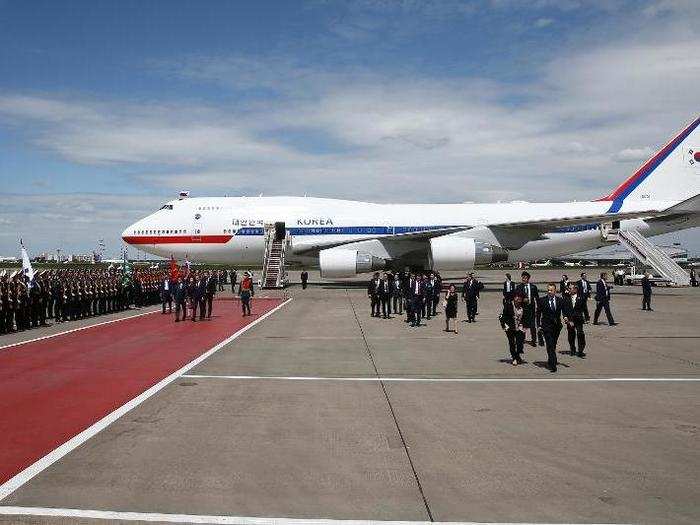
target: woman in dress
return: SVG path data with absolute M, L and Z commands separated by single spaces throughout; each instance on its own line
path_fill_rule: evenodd
M 455 287 L 452 283 L 446 292 L 444 306 L 445 306 L 446 326 L 445 332 L 453 331 L 456 335 L 457 333 L 456 324 L 454 330 L 450 330 L 450 321 L 454 325 L 457 315 L 458 295 Z

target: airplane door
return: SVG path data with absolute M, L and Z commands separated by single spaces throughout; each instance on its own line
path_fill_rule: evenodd
M 201 214 L 197 213 L 194 217 L 192 225 L 192 242 L 201 242 L 202 220 Z

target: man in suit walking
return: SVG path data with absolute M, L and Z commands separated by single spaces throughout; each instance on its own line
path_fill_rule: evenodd
M 506 278 L 503 284 L 503 300 L 504 304 L 512 301 L 514 297 L 515 293 L 515 283 L 513 283 L 510 273 L 506 273 L 505 276 Z
M 385 319 L 389 319 L 391 311 L 391 305 L 390 301 L 391 293 L 391 287 L 390 282 L 386 273 L 384 273 L 379 283 L 378 287 L 378 291 L 379 301 L 381 305 L 382 317 Z
M 231 288 L 232 294 L 236 294 L 237 275 L 237 271 L 234 269 L 230 271 Z
M 206 274 L 202 273 L 197 284 L 197 294 L 199 301 L 198 308 L 199 306 L 199 320 L 204 320 L 206 312 L 206 308 L 208 281 Z
M 187 289 L 187 298 L 189 302 L 190 306 L 192 310 L 191 318 L 192 322 L 196 322 L 197 318 L 197 309 L 199 305 L 200 300 L 198 283 L 193 275 L 188 278 Z
M 371 308 L 371 317 L 380 317 L 380 300 L 379 289 L 381 281 L 379 277 L 379 273 L 375 272 L 372 279 L 369 281 L 367 289 L 368 297 L 370 298 Z
M 551 282 L 547 288 L 547 295 L 539 299 L 538 303 L 537 314 L 538 325 L 542 331 L 548 356 L 548 368 L 553 373 L 557 371 L 557 362 L 556 349 L 557 343 L 562 327 L 562 322 L 561 317 L 563 304 L 563 300 L 556 295 L 557 285 Z
M 607 282 L 607 272 L 603 272 L 596 284 L 596 291 L 595 298 L 597 305 L 594 314 L 593 324 L 597 326 L 600 313 L 604 308 L 607 319 L 609 325 L 612 326 L 616 325 L 612 316 L 610 309 L 610 290 L 613 288 Z
M 205 305 L 206 303 L 206 317 L 211 318 L 212 309 L 214 296 L 215 296 L 218 286 L 218 280 L 215 274 L 210 274 L 206 280 Z
M 403 307 L 404 285 L 403 278 L 400 273 L 391 281 L 392 290 L 391 290 L 393 306 L 393 312 L 396 314 L 403 315 Z
M 484 286 L 475 278 L 473 273 L 469 273 L 468 277 L 463 286 L 462 296 L 466 303 L 467 319 L 469 323 L 475 322 L 475 318 L 478 312 L 478 302 L 480 291 Z
M 641 281 L 642 291 L 643 295 L 642 302 L 642 310 L 652 311 L 651 305 L 652 287 L 650 276 L 649 272 L 645 272 L 644 276 Z
M 414 279 L 410 282 L 409 296 L 411 304 L 411 327 L 420 326 L 424 296 L 424 285 L 420 275 L 416 274 Z
M 180 312 L 182 312 L 182 321 L 186 320 L 187 314 L 186 305 L 187 291 L 187 287 L 185 283 L 178 277 L 173 285 L 173 294 L 175 302 L 175 311 L 176 315 L 175 322 L 180 322 Z
M 516 293 L 520 293 L 523 297 L 524 301 L 523 301 L 525 312 L 524 317 L 527 325 L 530 329 L 531 335 L 531 339 L 530 343 L 533 347 L 537 346 L 536 329 L 536 315 L 539 296 L 537 286 L 530 282 L 531 275 L 527 271 L 523 271 L 521 275 L 521 281 L 516 288 Z
M 308 279 L 309 275 L 307 271 L 303 269 L 300 275 L 301 282 L 302 286 L 302 288 L 304 291 L 307 287 Z
M 578 292 L 584 300 L 583 304 L 584 308 L 584 322 L 590 322 L 590 316 L 588 306 L 588 301 L 591 295 L 591 285 L 587 278 L 586 272 L 580 274 L 580 279 L 577 284 L 577 288 Z
M 579 292 L 577 284 L 571 282 L 569 285 L 569 293 L 563 297 L 563 310 L 564 322 L 567 328 L 568 341 L 570 350 L 570 355 L 581 357 L 585 356 L 584 350 L 586 345 L 586 341 L 583 326 L 585 318 L 584 313 L 584 309 L 585 301 Z M 575 348 L 578 343 L 578 352 Z
M 160 283 L 159 289 L 162 305 L 162 314 L 166 314 L 166 303 L 168 307 L 168 313 L 172 313 L 172 292 L 171 288 L 172 284 L 169 277 L 165 276 Z

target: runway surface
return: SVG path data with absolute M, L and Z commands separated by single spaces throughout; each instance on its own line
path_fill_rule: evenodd
M 286 291 L 293 299 L 235 337 L 239 312 L 225 300 L 218 304 L 221 319 L 195 326 L 176 326 L 159 313 L 82 331 L 101 345 L 89 345 L 77 363 L 98 398 L 135 381 L 147 386 L 142 370 L 147 367 L 152 382 L 176 369 L 177 374 L 150 395 L 8 492 L 0 502 L 0 523 L 240 523 L 244 524 L 369 523 L 377 521 L 491 523 L 700 523 L 700 325 L 698 319 L 699 289 L 655 289 L 652 313 L 640 311 L 640 288 L 615 288 L 612 305 L 619 326 L 587 326 L 587 358 L 570 357 L 564 336 L 559 343 L 560 372 L 552 374 L 544 368 L 545 350 L 526 346 L 525 366 L 510 366 L 504 337 L 498 326 L 500 272 L 481 272 L 490 283 L 482 295 L 477 323 L 458 322 L 459 335 L 445 333 L 442 315 L 413 330 L 397 316 L 388 320 L 371 318 L 365 289 L 352 283 L 314 283 L 306 291 L 295 286 Z M 111 361 L 123 348 L 106 335 L 118 324 L 144 322 L 153 333 L 141 336 L 142 353 L 124 349 L 127 359 Z M 44 378 L 47 365 L 70 377 L 60 364 L 37 355 L 22 369 Z M 185 353 L 186 339 L 199 349 L 176 362 L 172 349 Z M 557 273 L 535 271 L 538 283 L 553 278 Z M 43 415 L 60 423 L 60 407 Z M 208 340 L 194 335 L 199 330 L 213 330 Z M 170 362 L 169 370 L 159 369 L 163 360 Z M 142 358 L 148 367 L 130 362 Z M 78 395 L 68 403 L 84 403 Z
M 29 465 L 201 354 L 215 344 L 254 320 L 254 316 L 242 318 L 232 302 L 217 301 L 213 318 L 196 322 L 186 321 L 175 323 L 157 312 L 5 348 L 0 351 L 0 441 L 0 485 Z M 266 300 L 261 314 L 280 303 L 276 300 Z

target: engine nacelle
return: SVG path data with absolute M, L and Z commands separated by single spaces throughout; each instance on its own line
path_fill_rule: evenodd
M 321 272 L 321 276 L 325 278 L 333 278 L 352 277 L 358 274 L 382 269 L 385 265 L 385 260 L 366 253 L 362 253 L 356 250 L 340 248 L 331 248 L 319 251 L 319 264 Z
M 507 261 L 509 255 L 503 248 L 470 238 L 451 236 L 443 236 L 430 239 L 430 264 L 433 269 L 441 271 L 464 271 L 472 269 L 478 264 L 487 264 L 497 262 Z

